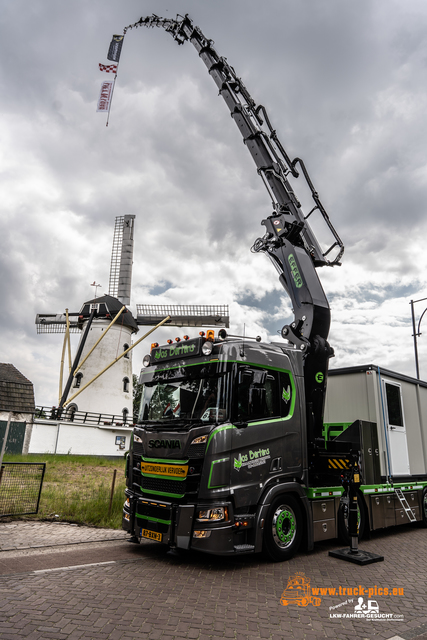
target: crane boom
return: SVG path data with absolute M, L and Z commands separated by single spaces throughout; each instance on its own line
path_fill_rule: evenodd
M 124 33 L 129 29 L 140 27 L 159 27 L 170 33 L 177 43 L 191 42 L 206 66 L 233 118 L 253 159 L 272 201 L 273 213 L 261 222 L 266 228 L 265 235 L 255 241 L 251 251 L 266 253 L 279 273 L 279 280 L 291 299 L 295 320 L 282 328 L 281 335 L 304 354 L 304 374 L 306 394 L 307 415 L 314 434 L 321 431 L 328 362 L 334 351 L 327 342 L 330 324 L 330 308 L 315 267 L 339 265 L 344 251 L 344 247 L 327 214 L 311 181 L 303 161 L 299 157 L 291 161 L 272 126 L 265 107 L 256 104 L 242 81 L 225 59 L 217 54 L 213 41 L 205 37 L 202 32 L 187 15 L 172 19 L 151 15 L 125 28 Z M 287 177 L 298 177 L 297 165 L 301 168 L 315 204 L 306 217 Z M 329 229 L 333 239 L 332 243 L 326 250 L 322 249 L 307 220 L 314 211 L 319 211 Z
M 306 305 L 318 305 L 325 310 L 329 308 L 317 276 L 312 274 L 313 267 L 338 265 L 344 250 L 343 244 L 335 230 L 315 190 L 302 160 L 298 158 L 291 161 L 272 126 L 265 107 L 256 104 L 242 81 L 225 59 L 217 54 L 212 41 L 205 37 L 202 32 L 187 15 L 173 19 L 151 15 L 127 27 L 123 31 L 141 26 L 164 28 L 180 45 L 189 40 L 196 49 L 216 84 L 248 148 L 272 200 L 274 214 L 262 223 L 266 226 L 266 235 L 254 243 L 253 250 L 266 252 L 274 263 L 280 274 L 280 280 L 294 303 L 295 327 L 289 327 L 286 336 L 290 341 L 302 336 L 309 340 L 312 334 L 321 335 L 326 339 L 329 327 L 325 311 L 321 313 L 322 321 L 316 322 L 315 313 L 311 319 Z M 304 216 L 299 202 L 287 177 L 290 173 L 295 177 L 299 176 L 296 166 L 300 165 L 312 194 L 315 205 L 308 215 Z M 335 240 L 327 250 L 323 251 L 306 219 L 316 210 L 320 211 Z M 306 261 L 306 254 L 312 259 Z M 336 252 L 333 258 L 327 257 Z

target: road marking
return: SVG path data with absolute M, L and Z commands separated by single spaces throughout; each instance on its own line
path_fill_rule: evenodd
M 93 563 L 88 564 L 76 565 L 60 567 L 56 568 L 37 570 L 31 572 L 35 574 L 51 572 L 56 571 L 60 571 L 77 569 L 108 565 L 117 563 L 115 561 L 109 561 L 105 562 Z

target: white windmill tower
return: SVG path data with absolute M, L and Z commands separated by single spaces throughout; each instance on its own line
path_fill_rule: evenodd
M 67 416 L 71 417 L 76 412 L 122 416 L 124 422 L 132 422 L 132 351 L 127 352 L 131 345 L 132 335 L 138 331 L 137 323 L 131 312 L 125 306 L 130 304 L 134 234 L 134 214 L 116 217 L 110 271 L 109 294 L 86 301 L 79 312 L 60 314 L 40 314 L 36 316 L 37 333 L 65 333 L 61 367 L 59 400 L 58 405 L 60 409 L 66 405 Z M 62 373 L 65 349 L 69 339 L 69 332 L 81 332 L 81 337 L 74 360 L 70 363 L 68 379 L 62 389 Z M 106 367 L 114 361 L 114 366 Z M 72 400 L 76 394 L 76 401 Z
M 55 418 L 72 419 L 76 413 L 77 420 L 86 420 L 83 415 L 90 414 L 90 422 L 107 415 L 117 417 L 125 424 L 132 423 L 133 405 L 132 362 L 132 335 L 138 332 L 138 325 L 151 326 L 167 323 L 170 327 L 229 327 L 228 305 L 177 305 L 173 306 L 137 305 L 137 319 L 126 306 L 130 304 L 134 236 L 134 214 L 116 217 L 110 271 L 109 294 L 86 301 L 79 312 L 59 314 L 37 314 L 36 319 L 37 333 L 65 333 L 61 365 L 58 408 L 55 412 Z M 75 357 L 72 363 L 69 333 L 81 332 L 81 336 Z M 63 364 L 67 343 L 69 355 L 69 373 L 67 381 L 63 387 Z
M 130 304 L 134 234 L 134 214 L 116 217 L 111 258 L 109 293 L 86 301 L 78 312 L 58 314 L 40 314 L 36 316 L 37 333 L 65 333 L 62 354 L 58 407 L 54 418 L 73 419 L 75 415 L 77 420 L 92 423 L 103 416 L 113 416 L 126 424 L 132 423 L 133 406 L 132 361 L 132 335 L 138 332 L 138 325 L 151 326 L 165 323 L 177 327 L 229 327 L 228 305 L 179 305 L 175 306 L 137 305 L 137 319 L 126 306 Z M 73 361 L 71 361 L 70 333 L 81 333 L 80 341 Z M 67 343 L 69 356 L 69 372 L 67 381 L 63 386 L 63 365 Z

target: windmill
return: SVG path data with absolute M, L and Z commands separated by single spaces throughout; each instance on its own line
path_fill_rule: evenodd
M 159 326 L 166 323 L 170 326 L 189 327 L 229 327 L 228 305 L 137 305 L 136 318 L 126 306 L 130 304 L 134 237 L 134 215 L 116 216 L 110 268 L 109 293 L 84 302 L 80 311 L 57 314 L 37 314 L 36 319 L 37 333 L 64 333 L 64 339 L 61 362 L 58 406 L 63 417 L 72 417 L 76 411 L 122 416 L 125 424 L 132 415 L 132 348 L 147 336 L 149 332 L 132 345 L 132 336 L 138 332 L 140 326 Z M 70 333 L 81 333 L 76 355 L 71 360 Z M 69 368 L 67 382 L 63 385 L 64 357 L 68 346 Z M 94 281 L 93 286 L 98 287 Z

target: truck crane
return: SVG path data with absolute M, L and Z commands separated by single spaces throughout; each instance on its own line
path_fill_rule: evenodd
M 166 19 L 154 15 L 143 18 L 124 30 L 141 26 L 164 28 L 179 45 L 187 41 L 192 43 L 208 70 L 228 108 L 240 132 L 271 198 L 273 213 L 261 222 L 266 228 L 265 235 L 255 241 L 251 251 L 265 253 L 272 261 L 279 274 L 279 280 L 291 299 L 295 317 L 292 323 L 283 327 L 281 333 L 284 338 L 303 353 L 306 404 L 311 434 L 317 437 L 321 436 L 323 425 L 323 412 L 328 360 L 334 353 L 327 341 L 330 324 L 330 308 L 316 271 L 316 267 L 339 265 L 345 247 L 330 221 L 310 178 L 304 163 L 300 158 L 290 159 L 271 124 L 267 111 L 263 105 L 257 105 L 240 79 L 225 58 L 219 56 L 214 48 L 212 40 L 207 39 L 187 15 L 181 19 Z M 295 178 L 299 177 L 298 165 L 302 171 L 313 197 L 314 207 L 305 215 L 288 179 L 289 173 Z M 334 241 L 326 250 L 322 250 L 307 220 L 315 211 L 319 212 L 331 231 Z M 328 258 L 334 252 L 334 258 Z
M 330 326 L 330 308 L 316 271 L 318 267 L 339 265 L 345 249 L 322 204 L 301 158 L 290 160 L 262 104 L 257 105 L 240 78 L 188 16 L 167 19 L 152 15 L 124 28 L 161 27 L 180 45 L 190 41 L 205 64 L 242 136 L 271 199 L 272 211 L 262 222 L 266 232 L 253 243 L 252 252 L 267 254 L 279 274 L 279 280 L 292 302 L 294 320 L 281 329 L 282 342 L 262 343 L 259 339 L 229 335 L 225 330 L 201 332 L 197 338 L 170 339 L 166 345 L 152 344 L 150 353 L 145 356 L 140 381 L 143 387 L 140 411 L 127 460 L 127 484 L 122 527 L 131 534 L 131 540 L 152 539 L 179 549 L 195 549 L 214 554 L 229 555 L 264 551 L 273 562 L 292 558 L 302 542 L 310 550 L 315 541 L 337 537 L 338 521 L 345 530 L 346 515 L 342 500 L 341 475 L 351 464 L 352 450 L 342 444 L 342 450 L 326 451 L 323 433 L 323 414 L 329 360 L 334 352 L 327 340 Z M 313 208 L 305 215 L 289 180 L 302 172 L 313 197 Z M 322 249 L 307 219 L 317 211 L 330 230 L 332 242 L 326 250 Z M 330 466 L 331 457 L 340 463 Z

